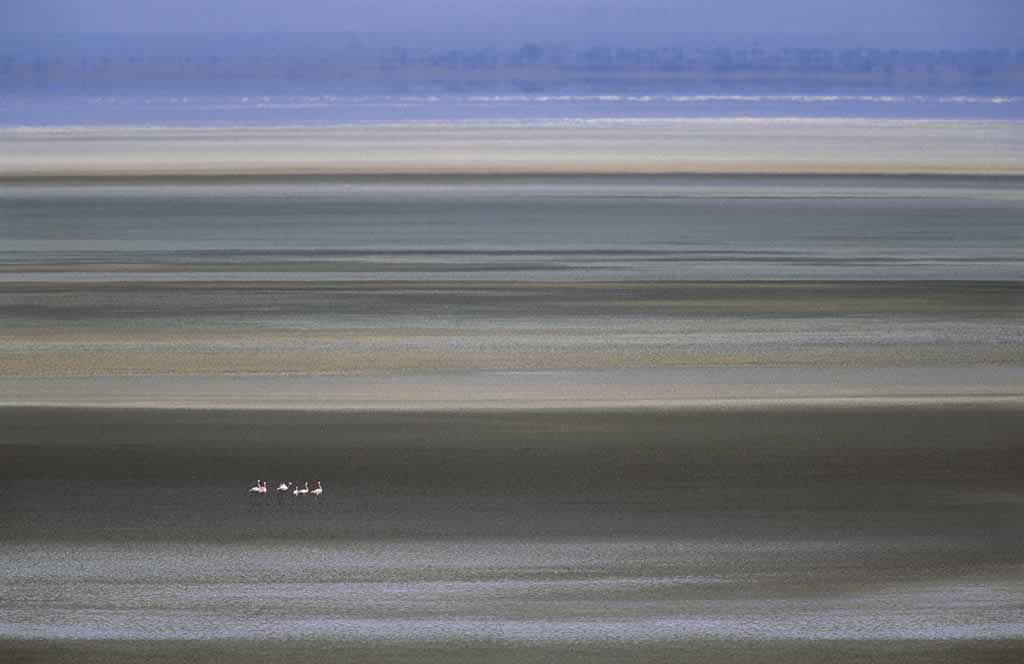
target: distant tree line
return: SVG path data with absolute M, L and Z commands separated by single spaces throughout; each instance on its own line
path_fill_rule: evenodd
M 383 89 L 430 88 L 451 90 L 506 86 L 528 89 L 611 85 L 676 87 L 706 83 L 765 85 L 902 86 L 963 88 L 987 86 L 1005 90 L 1024 90 L 1024 49 L 951 51 L 803 48 L 738 48 L 571 46 L 556 44 L 527 43 L 511 48 L 434 48 L 378 45 L 364 38 L 332 40 L 323 36 L 307 41 L 222 40 L 166 36 L 150 40 L 50 40 L 35 47 L 32 43 L 0 41 L 0 91 L 25 91 L 177 86 L 259 86 L 263 84 L 336 84 Z

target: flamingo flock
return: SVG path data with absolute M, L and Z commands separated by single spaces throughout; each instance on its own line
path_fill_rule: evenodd
M 316 500 L 323 496 L 323 488 L 320 480 L 316 480 L 314 489 L 310 489 L 308 481 L 304 482 L 302 487 L 300 488 L 297 482 L 281 482 L 276 488 L 276 496 L 279 502 L 289 495 L 296 497 L 312 496 Z M 248 490 L 249 495 L 253 497 L 268 496 L 268 487 L 266 481 L 262 480 L 257 480 L 256 484 Z

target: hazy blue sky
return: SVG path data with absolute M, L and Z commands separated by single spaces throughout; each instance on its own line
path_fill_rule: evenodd
M 621 33 L 624 39 L 642 38 L 643 33 L 677 34 L 724 39 L 739 38 L 785 39 L 834 45 L 871 45 L 937 48 L 1024 47 L 1024 0 L 0 0 L 0 32 L 164 32 L 215 31 L 469 32 L 574 39 L 597 33 Z

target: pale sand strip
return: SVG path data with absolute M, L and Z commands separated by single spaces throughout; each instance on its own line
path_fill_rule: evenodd
M 533 400 L 514 401 L 494 401 L 410 403 L 385 401 L 371 401 L 347 403 L 269 401 L 256 403 L 240 399 L 214 402 L 184 399 L 173 401 L 146 400 L 124 401 L 81 400 L 70 403 L 46 401 L 0 401 L 0 408 L 41 408 L 123 410 L 220 411 L 358 412 L 398 412 L 421 413 L 448 412 L 625 411 L 750 411 L 847 408 L 854 409 L 865 408 L 955 407 L 964 405 L 1024 408 L 1024 395 L 990 396 L 963 395 L 959 396 L 924 396 L 884 397 L 870 396 L 828 397 L 735 398 L 672 400 L 638 400 L 623 402 L 609 400 L 544 402 Z
M 1024 403 L 1024 367 L 808 368 L 767 367 L 745 368 L 705 367 L 652 370 L 359 372 L 339 375 L 157 376 L 97 376 L 86 378 L 0 378 L 0 406 L 27 406 L 284 409 L 293 410 L 474 410 L 646 408 L 887 404 Z
M 1024 122 L 825 119 L 680 119 L 558 122 L 534 124 L 434 124 L 365 126 L 230 128 L 105 127 L 0 128 L 0 178 L 133 176 L 521 174 L 704 173 L 1024 174 Z

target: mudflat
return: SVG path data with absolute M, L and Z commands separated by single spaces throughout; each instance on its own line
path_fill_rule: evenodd
M 250 660 L 255 657 L 553 661 L 676 660 L 680 655 L 713 661 L 1014 661 L 1021 654 L 1024 386 L 1024 247 L 1017 177 L 780 175 L 523 177 L 93 177 L 7 179 L 0 199 L 0 561 L 0 654 L 16 661 Z M 326 492 L 318 499 L 293 490 L 319 480 Z M 267 497 L 248 493 L 259 478 L 271 485 Z

